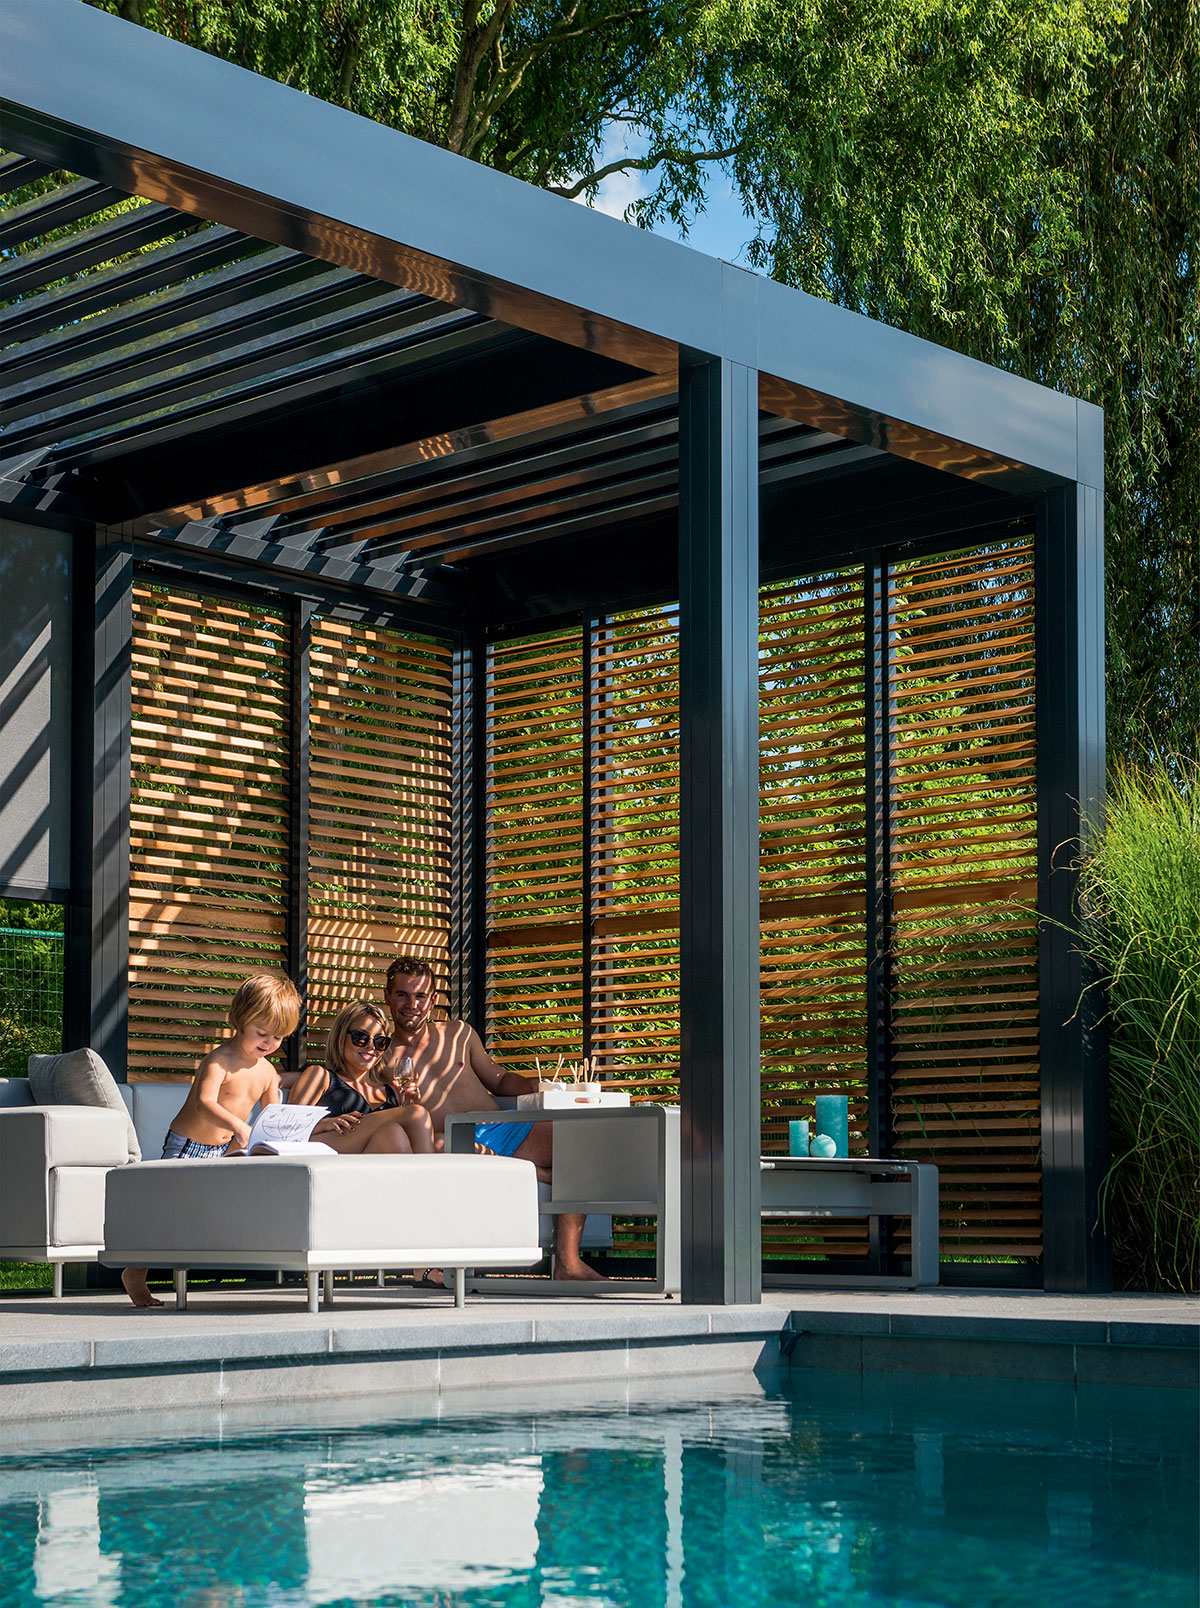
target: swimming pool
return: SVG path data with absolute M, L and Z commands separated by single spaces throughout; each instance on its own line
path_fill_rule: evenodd
M 326 1423 L 264 1425 L 226 1418 L 217 1437 L 137 1438 L 93 1449 L 12 1451 L 0 1460 L 0 1543 L 6 1603 L 148 1605 L 421 1604 L 433 1608 L 718 1608 L 801 1603 L 827 1608 L 893 1604 L 906 1608 L 1107 1608 L 1113 1605 L 1195 1608 L 1197 1480 L 1193 1399 L 1180 1392 L 977 1381 L 940 1382 L 802 1373 L 729 1389 L 699 1378 L 691 1390 L 587 1407 L 575 1397 L 465 1411 L 447 1396 L 422 1418 L 411 1401 L 326 1403 Z

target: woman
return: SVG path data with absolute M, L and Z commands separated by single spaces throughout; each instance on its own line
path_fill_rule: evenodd
M 323 1105 L 332 1117 L 346 1119 L 350 1125 L 342 1132 L 321 1131 L 321 1141 L 342 1154 L 381 1153 L 404 1154 L 432 1154 L 434 1147 L 432 1123 L 423 1105 L 401 1102 L 416 1095 L 415 1084 L 399 1091 L 389 1075 L 380 1070 L 380 1062 L 390 1043 L 386 1019 L 377 1005 L 356 1001 L 341 1010 L 330 1029 L 324 1065 L 312 1065 L 302 1073 L 288 1095 L 289 1104 Z

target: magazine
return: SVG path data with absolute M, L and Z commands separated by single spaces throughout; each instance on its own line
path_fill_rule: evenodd
M 310 1138 L 311 1131 L 321 1119 L 328 1115 L 327 1108 L 320 1106 L 273 1104 L 263 1107 L 253 1124 L 245 1147 L 247 1155 L 266 1154 L 293 1156 L 337 1153 L 331 1146 Z

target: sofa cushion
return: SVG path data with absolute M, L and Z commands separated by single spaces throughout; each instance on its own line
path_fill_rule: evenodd
M 76 1105 L 106 1108 L 121 1112 L 127 1124 L 128 1161 L 139 1162 L 142 1155 L 135 1128 L 114 1079 L 101 1058 L 94 1051 L 85 1048 L 56 1055 L 31 1055 L 28 1062 L 30 1090 L 37 1105 Z
M 106 1171 L 102 1167 L 56 1167 L 50 1172 L 49 1233 L 48 1243 L 51 1247 L 85 1245 L 99 1249 L 103 1244 L 103 1233 Z

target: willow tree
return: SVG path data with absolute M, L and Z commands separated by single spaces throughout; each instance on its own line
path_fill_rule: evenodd
M 1200 715 L 1200 446 L 1195 357 L 1197 330 L 1196 223 L 1200 213 L 1200 7 L 1192 0 L 531 0 L 93 0 L 118 14 L 561 194 L 589 199 L 613 172 L 641 172 L 643 192 L 629 218 L 648 227 L 668 218 L 686 231 L 719 172 L 732 181 L 746 208 L 750 261 L 775 277 L 1103 405 L 1107 413 L 1111 731 L 1116 748 L 1136 755 L 1147 734 L 1184 752 L 1194 747 Z

